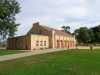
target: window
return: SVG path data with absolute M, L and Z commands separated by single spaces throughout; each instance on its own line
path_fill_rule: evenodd
M 40 46 L 43 46 L 43 41 L 40 41 Z
M 36 46 L 39 46 L 39 41 L 36 41 Z
M 60 42 L 61 41 L 57 40 L 57 48 L 61 47 L 60 46 Z
M 46 46 L 46 41 L 44 41 L 44 46 Z

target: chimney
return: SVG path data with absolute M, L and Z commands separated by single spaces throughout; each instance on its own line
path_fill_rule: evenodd
M 33 26 L 39 26 L 39 22 L 35 22 L 37 23 L 33 23 Z

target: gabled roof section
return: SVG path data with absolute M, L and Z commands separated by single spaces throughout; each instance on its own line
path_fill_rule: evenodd
M 40 26 L 49 31 L 53 31 L 54 30 L 56 34 L 61 35 L 66 35 L 64 36 L 68 35 L 66 36 L 72 36 L 72 34 L 70 33 L 64 32 L 63 30 L 59 30 L 57 29 L 51 28 L 47 26 L 40 25 Z
M 55 34 L 67 36 L 72 36 L 72 34 L 70 33 L 65 32 L 62 30 L 60 30 L 48 27 L 49 26 L 40 25 L 38 21 L 37 23 L 34 23 L 32 28 L 31 29 L 28 33 L 31 32 L 34 26 L 34 25 L 38 25 L 39 27 L 43 28 L 48 31 L 53 32 L 51 31 L 55 31 Z

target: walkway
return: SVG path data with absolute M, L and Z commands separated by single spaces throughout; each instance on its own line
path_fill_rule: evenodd
M 35 55 L 40 54 L 49 53 L 59 51 L 63 51 L 68 49 L 47 49 L 45 50 L 35 50 L 30 52 L 26 52 L 17 54 L 12 54 L 1 56 L 0 57 L 0 61 L 4 61 L 11 60 L 24 57 Z

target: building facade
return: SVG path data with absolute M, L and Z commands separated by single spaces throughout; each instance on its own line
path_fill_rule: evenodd
M 28 33 L 24 36 L 22 36 L 11 38 L 8 39 L 8 47 L 6 48 L 11 49 L 21 49 L 32 50 L 39 49 L 54 48 L 75 48 L 76 44 L 76 42 L 75 38 L 72 34 L 64 32 L 64 31 L 59 30 L 55 29 L 45 26 L 41 25 L 38 23 L 34 23 L 33 26 Z

